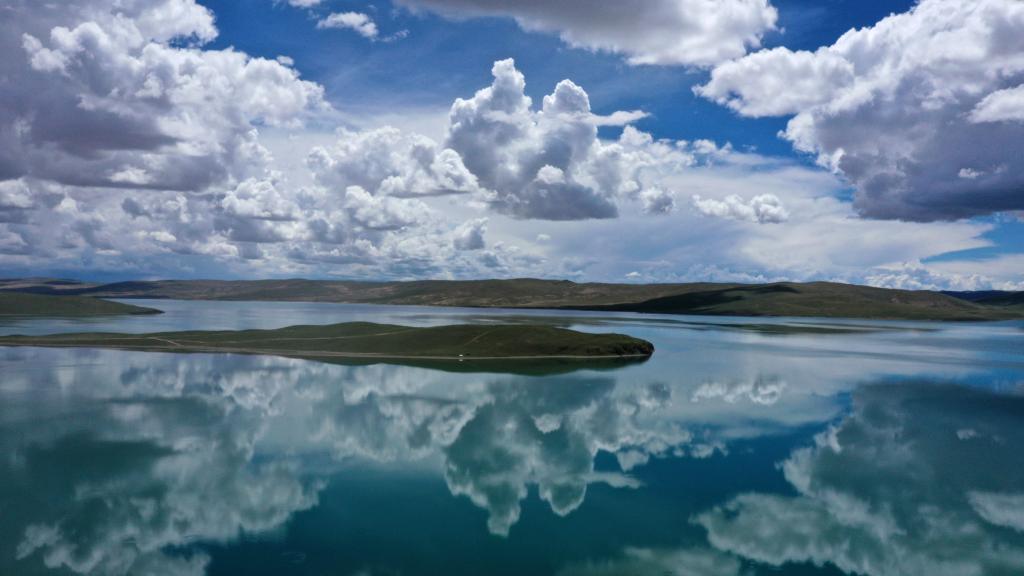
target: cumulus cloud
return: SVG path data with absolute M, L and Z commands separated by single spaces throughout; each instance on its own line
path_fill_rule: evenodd
M 525 79 L 512 60 L 501 60 L 492 66 L 493 82 L 468 99 L 457 99 L 451 107 L 445 140 L 441 145 L 428 138 L 389 127 L 358 132 L 342 131 L 335 145 L 316 147 L 306 160 L 320 185 L 335 189 L 357 184 L 373 194 L 401 197 L 467 193 L 496 212 L 522 219 L 568 220 L 612 218 L 618 215 L 619 201 L 638 201 L 647 213 L 667 213 L 674 207 L 674 193 L 669 187 L 657 185 L 665 176 L 694 164 L 696 154 L 718 153 L 713 143 L 659 141 L 627 125 L 617 141 L 602 141 L 597 134 L 598 125 L 622 125 L 645 116 L 643 112 L 616 112 L 604 117 L 592 113 L 588 93 L 568 79 L 558 83 L 553 92 L 545 97 L 538 111 L 525 93 Z
M 703 198 L 699 195 L 694 195 L 692 199 L 694 207 L 704 215 L 727 219 L 748 221 L 761 224 L 785 222 L 790 216 L 777 196 L 770 194 L 762 194 L 745 201 L 739 195 L 730 195 L 721 200 L 709 198 Z
M 919 261 L 896 263 L 879 267 L 864 275 L 863 282 L 874 286 L 914 290 L 1006 290 L 1011 291 L 1024 290 L 1024 282 L 1019 277 L 1019 272 L 1023 259 L 1015 254 L 1000 257 L 975 260 L 956 260 L 952 259 L 925 264 Z
M 8 56 L 0 66 L 0 78 L 6 79 L 0 91 L 0 178 L 34 177 L 74 185 L 197 191 L 230 178 L 244 178 L 262 171 L 268 156 L 257 140 L 258 125 L 287 125 L 324 106 L 321 86 L 300 79 L 296 71 L 273 60 L 254 58 L 233 50 L 206 50 L 201 47 L 217 37 L 212 12 L 190 0 L 146 0 L 123 5 L 106 2 L 73 1 L 59 11 L 22 1 L 6 9 L 18 17 L 5 19 L 0 35 L 3 50 Z
M 492 85 L 477 92 L 472 98 L 455 100 L 450 112 L 446 146 L 457 152 L 467 167 L 488 192 L 487 202 L 495 210 L 520 218 L 567 220 L 611 218 L 618 215 L 616 200 L 629 197 L 641 198 L 652 212 L 665 212 L 671 207 L 670 192 L 658 190 L 644 177 L 691 164 L 694 158 L 685 145 L 656 142 L 648 135 L 627 126 L 617 142 L 604 142 L 597 138 L 597 127 L 587 93 L 569 79 L 559 82 L 552 93 L 544 97 L 540 110 L 532 110 L 532 99 L 525 95 L 525 78 L 510 59 L 494 63 Z
M 675 207 L 675 200 L 674 195 L 671 191 L 653 187 L 640 191 L 639 196 L 642 203 L 644 212 L 651 214 L 665 214 L 671 212 Z
M 749 47 L 759 47 L 763 33 L 774 29 L 778 14 L 767 0 L 724 0 L 713 2 L 702 0 L 634 0 L 615 2 L 520 0 L 485 1 L 481 0 L 399 0 L 400 4 L 415 10 L 428 10 L 456 19 L 486 16 L 512 17 L 524 30 L 558 34 L 563 41 L 574 47 L 624 54 L 632 64 L 707 66 L 744 55 Z
M 443 148 L 427 137 L 403 132 L 390 126 L 361 132 L 341 131 L 335 145 L 314 147 L 306 161 L 318 183 L 328 188 L 342 188 L 352 185 L 360 186 L 375 195 L 410 196 L 454 194 L 480 191 L 476 176 L 467 169 L 458 153 L 450 148 Z
M 485 239 L 487 218 L 481 218 L 465 222 L 456 229 L 454 233 L 453 243 L 456 249 L 461 250 L 479 250 L 484 248 L 486 244 Z
M 314 184 L 299 186 L 275 168 L 275 161 L 260 139 L 260 130 L 303 131 L 306 119 L 327 119 L 322 87 L 301 79 L 286 59 L 257 59 L 232 49 L 211 50 L 204 47 L 218 35 L 211 11 L 190 0 L 141 0 L 127 4 L 79 0 L 58 10 L 24 2 L 8 7 L 0 38 L 11 57 L 0 62 L 0 180 L 0 253 L 6 262 L 34 267 L 41 259 L 54 266 L 140 270 L 173 275 L 185 269 L 225 274 L 225 263 L 245 267 L 249 274 L 269 271 L 278 274 L 345 265 L 348 273 L 411 275 L 516 265 L 535 258 L 508 245 L 494 245 L 488 253 L 455 248 L 474 239 L 456 230 L 468 217 L 446 218 L 415 198 L 482 191 L 456 152 L 419 136 L 386 129 L 340 134 L 336 145 L 314 147 L 307 162 Z
M 869 27 L 848 31 L 832 45 L 810 52 L 778 48 L 757 53 L 720 65 L 697 92 L 746 116 L 794 115 L 783 134 L 797 150 L 817 155 L 819 162 L 841 173 L 857 187 L 855 202 L 862 215 L 924 221 L 962 218 L 1024 207 L 1024 167 L 1018 159 L 1024 154 L 1021 92 L 1024 70 L 1019 57 L 1024 50 L 1024 4 L 1013 0 L 987 0 L 965 3 L 954 0 L 924 0 L 905 13 L 890 16 Z
M 358 12 L 345 12 L 341 13 L 333 13 L 317 22 L 317 28 L 324 29 L 332 28 L 337 29 L 348 29 L 354 31 L 365 38 L 372 40 L 377 39 L 379 32 L 376 24 L 367 14 Z
M 990 93 L 971 110 L 970 119 L 975 123 L 992 122 L 1024 121 L 1024 84 L 1013 88 L 1009 88 Z
M 563 219 L 606 218 L 615 216 L 617 211 L 607 192 L 593 189 L 580 182 L 573 170 L 585 160 L 596 141 L 596 127 L 584 119 L 590 115 L 589 98 L 580 88 L 568 81 L 561 82 L 553 95 L 544 98 L 544 109 L 540 112 L 531 111 L 531 99 L 524 94 L 526 80 L 510 59 L 496 62 L 493 68 L 494 83 L 467 100 L 459 99 L 452 105 L 446 144 L 460 154 L 467 166 L 492 193 L 491 204 L 498 210 L 526 218 Z
M 346 189 L 344 202 L 352 221 L 363 227 L 373 230 L 391 230 L 400 229 L 415 224 L 429 213 L 429 209 L 421 202 L 414 200 L 405 200 L 381 196 L 374 196 L 365 190 L 357 186 L 351 186 Z

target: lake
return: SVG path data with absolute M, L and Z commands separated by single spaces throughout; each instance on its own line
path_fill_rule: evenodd
M 466 322 L 543 322 L 580 330 L 624 332 L 655 343 L 651 360 L 614 369 L 572 370 L 573 365 L 542 375 L 463 370 L 446 371 L 384 364 L 347 365 L 262 356 L 151 353 L 84 349 L 0 348 L 0 574 L 602 575 L 911 574 L 1024 574 L 1024 322 L 948 323 L 705 317 L 295 303 L 193 302 L 154 300 L 130 302 L 163 309 L 164 315 L 94 319 L 1 319 L 0 334 L 42 334 L 54 332 L 264 328 L 361 320 L 422 326 Z

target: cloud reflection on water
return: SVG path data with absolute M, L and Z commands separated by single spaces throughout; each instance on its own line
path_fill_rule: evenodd
M 844 572 L 877 576 L 910 574 L 951 575 L 1019 574 L 1024 568 L 1024 450 L 1024 397 L 954 386 L 926 384 L 882 384 L 862 387 L 855 392 L 854 412 L 837 426 L 818 436 L 814 446 L 795 451 L 781 466 L 797 496 L 745 493 L 696 517 L 696 522 L 707 529 L 710 542 L 718 549 L 773 566 L 794 562 L 834 565 Z
M 666 385 L 622 387 L 608 377 L 542 379 L 453 375 L 393 366 L 346 367 L 283 359 L 239 356 L 140 354 L 111 351 L 26 349 L 6 352 L 8 365 L 23 367 L 5 374 L 0 424 L 18 433 L 0 435 L 0 444 L 9 457 L 0 463 L 2 501 L 14 501 L 17 494 L 31 494 L 41 506 L 6 505 L 4 539 L 9 558 L 84 574 L 203 573 L 208 558 L 201 552 L 172 552 L 195 542 L 221 542 L 278 529 L 293 513 L 315 506 L 325 470 L 307 468 L 305 456 L 327 451 L 339 465 L 354 458 L 396 463 L 437 458 L 452 494 L 465 496 L 489 513 L 488 527 L 494 534 L 507 534 L 531 485 L 557 514 L 566 515 L 582 503 L 588 483 L 599 482 L 622 488 L 638 485 L 624 473 L 594 472 L 594 459 L 599 450 L 620 454 L 627 469 L 655 455 L 681 454 L 693 435 L 673 423 L 647 418 L 672 400 Z
M 235 542 L 242 534 L 274 534 L 299 512 L 316 506 L 326 483 L 364 462 L 440 476 L 449 492 L 486 511 L 491 534 L 512 535 L 531 491 L 557 516 L 578 511 L 596 483 L 625 494 L 644 490 L 644 465 L 653 459 L 724 455 L 739 442 L 828 426 L 848 410 L 848 392 L 880 374 L 918 376 L 939 370 L 957 378 L 1012 382 L 1019 370 L 985 373 L 977 342 L 937 369 L 948 336 L 892 333 L 821 338 L 658 328 L 659 356 L 649 363 L 616 371 L 542 377 L 449 373 L 392 365 L 342 366 L 280 358 L 200 354 L 183 355 L 87 350 L 0 349 L 0 454 L 0 514 L 0 573 L 49 573 L 48 567 L 89 574 L 202 574 L 210 559 L 199 544 Z M 750 560 L 776 565 L 792 562 L 826 563 L 872 575 L 918 568 L 997 572 L 1019 560 L 1024 479 L 1004 473 L 1007 465 L 1024 471 L 1016 446 L 1019 401 L 958 388 L 889 385 L 859 389 L 852 414 L 818 445 L 793 453 L 782 468 L 798 497 L 751 492 L 709 509 L 702 502 L 693 512 L 717 549 L 693 541 L 680 548 L 631 546 L 614 557 L 573 564 L 567 573 L 645 572 L 662 566 L 729 574 Z M 950 558 L 928 555 L 934 547 L 949 547 Z M 952 447 L 971 447 L 978 456 L 971 460 Z M 898 355 L 904 348 L 929 361 L 916 361 Z M 1020 357 L 999 352 L 1005 365 Z

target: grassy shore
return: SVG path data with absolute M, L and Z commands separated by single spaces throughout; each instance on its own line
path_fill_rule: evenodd
M 90 297 L 74 296 L 54 296 L 12 292 L 0 292 L 0 316 L 59 317 L 73 317 L 144 314 L 161 314 L 161 310 L 108 301 Z
M 653 345 L 647 341 L 620 334 L 591 334 L 556 327 L 531 325 L 454 325 L 422 328 L 361 322 L 317 326 L 295 326 L 270 330 L 217 331 L 191 331 L 138 334 L 103 333 L 82 333 L 39 336 L 0 336 L 0 346 L 85 347 L 180 352 L 223 352 L 323 359 L 340 358 L 367 359 L 410 359 L 440 361 L 522 360 L 556 359 L 575 360 L 648 357 L 653 353 Z

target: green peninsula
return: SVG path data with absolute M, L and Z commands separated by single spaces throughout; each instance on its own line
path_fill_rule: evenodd
M 85 296 L 58 296 L 13 292 L 0 292 L 0 316 L 59 317 L 75 317 L 120 315 L 161 314 L 160 310 L 115 302 Z
M 267 330 L 165 332 L 141 334 L 99 333 L 81 333 L 32 336 L 13 335 L 0 337 L 0 346 L 82 347 L 173 352 L 216 352 L 272 355 L 313 359 L 350 359 L 458 361 L 477 360 L 534 360 L 553 359 L 578 360 L 628 358 L 647 358 L 655 349 L 650 342 L 620 334 L 596 334 L 543 325 L 450 325 L 425 328 L 363 322 L 351 322 L 331 325 L 306 325 Z

